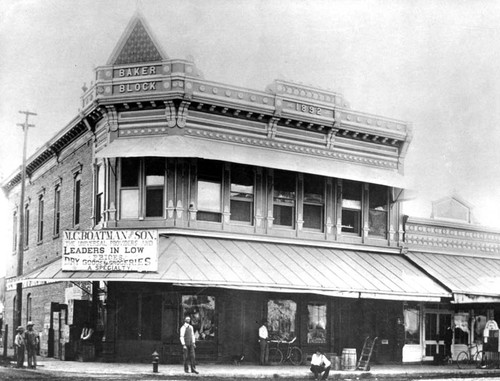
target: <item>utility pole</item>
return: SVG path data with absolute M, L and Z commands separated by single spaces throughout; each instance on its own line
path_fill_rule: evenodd
M 17 264 L 17 276 L 21 277 L 23 273 L 23 263 L 24 241 L 24 221 L 25 217 L 24 214 L 25 208 L 24 204 L 25 192 L 26 166 L 26 155 L 27 147 L 28 127 L 34 127 L 34 125 L 28 123 L 28 119 L 30 115 L 36 116 L 38 114 L 27 111 L 20 111 L 18 112 L 25 115 L 25 123 L 16 125 L 23 127 L 24 135 L 22 163 L 21 176 L 21 188 L 19 208 L 19 213 L 18 224 L 19 228 L 18 241 Z M 16 285 L 16 313 L 13 332 L 15 332 L 15 328 L 22 325 L 22 282 L 18 282 Z

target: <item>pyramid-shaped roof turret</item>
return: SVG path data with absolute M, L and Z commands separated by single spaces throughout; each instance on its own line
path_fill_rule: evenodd
M 169 58 L 162 52 L 161 46 L 156 41 L 147 23 L 140 13 L 136 12 L 129 23 L 109 59 L 107 65 L 134 64 L 149 62 L 155 62 L 164 60 Z

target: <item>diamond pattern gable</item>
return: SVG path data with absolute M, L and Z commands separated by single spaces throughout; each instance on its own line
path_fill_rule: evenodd
M 109 65 L 134 64 L 148 62 L 156 62 L 168 58 L 163 54 L 159 45 L 155 41 L 145 21 L 140 15 L 136 15 L 131 21 L 122 36 L 113 53 L 108 61 Z

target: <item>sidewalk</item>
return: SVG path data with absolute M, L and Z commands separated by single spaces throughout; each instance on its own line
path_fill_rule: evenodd
M 201 373 L 197 375 L 184 373 L 182 364 L 159 364 L 158 373 L 153 373 L 152 364 L 142 363 L 114 363 L 63 361 L 55 359 L 38 357 L 38 366 L 36 372 L 64 375 L 69 376 L 73 375 L 101 378 L 106 375 L 115 378 L 119 376 L 130 379 L 133 377 L 139 379 L 165 379 L 169 378 L 182 379 L 205 378 L 240 379 L 300 379 L 305 380 L 312 379 L 312 374 L 307 365 L 297 366 L 288 365 L 278 366 L 261 366 L 250 364 L 235 365 L 231 364 L 199 364 L 197 370 Z M 369 372 L 331 370 L 329 379 L 333 380 L 350 379 L 409 379 L 458 378 L 500 377 L 500 369 L 459 369 L 454 364 L 438 366 L 434 365 L 380 365 L 374 364 Z

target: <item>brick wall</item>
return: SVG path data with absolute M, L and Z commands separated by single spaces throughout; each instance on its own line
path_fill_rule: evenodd
M 28 247 L 23 254 L 23 273 L 26 274 L 61 256 L 62 244 L 62 231 L 78 228 L 82 230 L 93 228 L 92 193 L 93 174 L 92 157 L 92 143 L 88 136 L 76 141 L 62 152 L 57 160 L 53 160 L 52 165 L 46 165 L 31 176 L 26 186 L 25 201 L 29 203 L 29 242 Z M 64 291 L 69 282 L 59 282 L 23 288 L 22 321 L 24 326 L 27 321 L 26 306 L 27 297 L 31 294 L 32 312 L 31 316 L 37 331 L 42 332 L 46 313 L 46 306 L 53 302 L 64 303 Z M 4 323 L 9 325 L 9 336 L 6 341 L 12 346 L 14 325 L 13 321 L 15 290 L 6 291 Z M 81 175 L 81 191 L 80 222 L 78 227 L 73 226 L 74 178 L 78 171 Z M 54 237 L 54 214 L 55 186 L 59 183 L 61 187 L 60 202 L 60 234 Z M 6 273 L 6 278 L 15 277 L 17 273 L 17 258 L 14 250 L 10 255 L 6 255 L 8 262 Z M 38 220 L 39 198 L 42 194 L 44 199 L 44 224 L 42 240 L 38 241 Z M 8 196 L 12 205 L 19 205 L 19 198 L 20 186 L 17 186 Z M 14 242 L 8 242 L 4 247 L 8 250 L 12 250 Z

